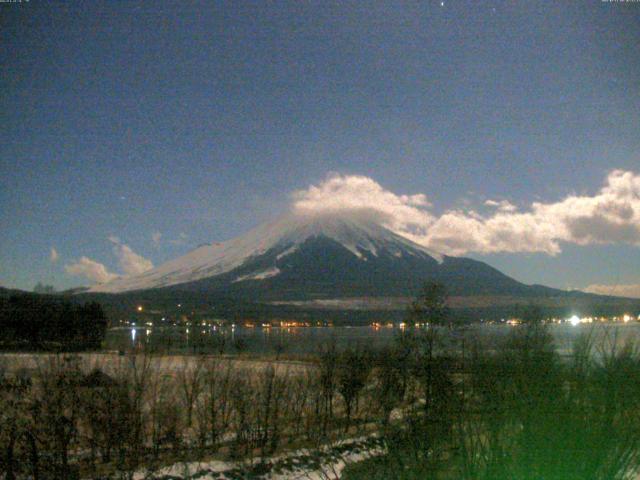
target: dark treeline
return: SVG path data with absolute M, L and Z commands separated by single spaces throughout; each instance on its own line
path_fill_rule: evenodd
M 220 318 L 236 322 L 248 319 L 259 321 L 268 321 L 274 319 L 293 319 L 312 322 L 323 321 L 330 321 L 335 325 L 367 325 L 373 322 L 387 321 L 400 322 L 405 318 L 406 309 L 401 306 L 387 310 L 347 309 L 308 307 L 297 305 L 272 304 L 256 301 L 252 299 L 228 297 L 216 295 L 204 295 L 198 292 L 182 291 L 171 292 L 160 289 L 152 289 L 147 291 L 125 292 L 120 294 L 82 293 L 73 296 L 74 301 L 90 302 L 97 301 L 102 305 L 110 321 L 115 324 L 118 320 L 130 318 L 138 305 L 161 312 L 160 317 L 178 318 L 187 313 L 195 312 L 195 318 L 202 316 Z M 537 304 L 543 317 L 567 318 L 575 314 L 582 316 L 610 316 L 628 313 L 636 315 L 640 314 L 640 300 L 591 295 L 580 292 L 567 292 L 561 297 L 522 297 L 510 299 L 508 304 L 499 304 L 503 299 L 495 297 L 496 305 L 478 306 L 455 305 L 450 314 L 462 323 L 473 323 L 481 319 L 495 321 L 513 316 L 522 305 Z
M 49 350 L 54 349 L 69 350 L 99 349 L 106 332 L 107 320 L 101 306 L 95 302 L 75 304 L 63 299 L 45 295 L 23 294 L 0 299 L 0 348 L 9 349 Z

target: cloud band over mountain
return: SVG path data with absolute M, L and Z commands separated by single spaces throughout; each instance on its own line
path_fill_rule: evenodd
M 366 211 L 395 232 L 431 249 L 450 255 L 463 255 L 470 252 L 485 253 L 508 252 L 540 252 L 555 256 L 562 251 L 562 242 L 583 245 L 619 243 L 640 245 L 640 175 L 630 171 L 614 170 L 608 174 L 603 187 L 593 195 L 570 195 L 560 201 L 550 203 L 534 202 L 526 209 L 519 209 L 509 202 L 489 200 L 484 205 L 495 209 L 490 213 L 480 213 L 473 209 L 451 209 L 438 216 L 434 214 L 425 194 L 399 195 L 385 189 L 370 177 L 353 175 L 332 175 L 318 185 L 292 194 L 294 211 L 308 214 L 342 210 Z
M 479 211 L 473 208 L 454 208 L 437 215 L 426 194 L 419 193 L 411 195 L 397 194 L 386 189 L 373 179 L 365 176 L 332 174 L 319 184 L 291 193 L 291 209 L 300 215 L 333 214 L 367 215 L 391 230 L 437 252 L 460 257 L 471 252 L 484 254 L 502 252 L 539 252 L 551 255 L 560 254 L 563 244 L 589 245 L 618 243 L 640 246 L 640 175 L 630 171 L 613 170 L 607 176 L 602 187 L 592 195 L 570 195 L 557 202 L 533 202 L 528 207 L 520 208 L 506 200 L 486 200 Z M 140 255 L 113 235 L 109 239 L 123 276 L 137 275 L 154 267 L 152 261 Z M 83 276 L 92 281 L 102 283 L 120 275 L 109 271 L 105 265 L 83 256 L 80 260 L 65 267 L 66 273 Z M 183 232 L 175 244 L 183 243 L 187 236 Z M 155 247 L 159 244 L 160 234 L 156 233 L 153 238 Z

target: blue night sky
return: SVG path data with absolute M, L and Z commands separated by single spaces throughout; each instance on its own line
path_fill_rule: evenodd
M 288 209 L 292 192 L 323 184 L 331 174 L 368 177 L 394 194 L 425 194 L 435 219 L 451 210 L 489 217 L 485 200 L 507 200 L 521 212 L 531 212 L 533 202 L 559 205 L 572 195 L 586 203 L 599 196 L 613 170 L 623 171 L 640 186 L 640 3 L 503 1 L 321 2 L 30 2 L 0 4 L 0 211 L 0 286 L 32 289 L 38 280 L 62 288 L 90 284 L 87 278 L 71 275 L 67 268 L 83 256 L 120 273 L 116 249 L 124 249 L 157 265 L 204 243 L 232 238 Z M 564 288 L 598 285 L 640 285 L 640 188 L 625 199 L 625 235 L 605 231 L 612 241 L 586 240 L 590 235 L 572 230 L 559 240 L 560 252 L 515 245 L 518 239 L 502 251 L 470 246 L 463 254 L 483 260 L 522 281 Z

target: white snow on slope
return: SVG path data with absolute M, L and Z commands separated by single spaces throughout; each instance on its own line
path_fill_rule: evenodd
M 272 268 L 259 272 L 241 276 L 237 277 L 233 282 L 238 282 L 248 280 L 261 280 L 275 276 L 279 274 L 280 272 L 279 268 L 273 266 Z
M 323 235 L 339 243 L 359 258 L 363 258 L 363 252 L 368 252 L 375 256 L 383 247 L 396 256 L 404 251 L 414 255 L 425 254 L 441 262 L 441 256 L 373 222 L 359 219 L 355 216 L 339 216 L 335 215 L 309 216 L 287 214 L 272 223 L 263 224 L 244 235 L 225 242 L 201 246 L 183 256 L 136 276 L 118 278 L 110 282 L 92 287 L 89 291 L 114 293 L 127 291 L 161 287 L 194 281 L 226 273 L 240 266 L 249 259 L 263 254 L 274 248 L 282 248 L 278 260 L 294 252 L 307 239 Z M 253 279 L 264 279 L 279 273 L 270 269 L 264 272 L 256 272 Z

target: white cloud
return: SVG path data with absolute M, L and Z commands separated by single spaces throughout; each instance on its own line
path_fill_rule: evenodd
M 125 275 L 134 275 L 142 273 L 153 268 L 153 263 L 149 260 L 136 253 L 127 245 L 122 243 L 118 237 L 110 235 L 109 240 L 114 244 L 113 251 L 118 259 L 119 265 Z
M 107 238 L 113 245 L 113 252 L 117 258 L 119 266 L 125 276 L 140 274 L 152 268 L 154 264 L 149 260 L 136 253 L 127 245 L 122 243 L 119 237 L 112 235 Z M 104 283 L 121 276 L 121 275 L 109 271 L 105 265 L 87 257 L 83 256 L 79 261 L 65 266 L 65 271 L 72 275 L 83 276 L 93 282 L 100 283 Z
M 640 284 L 612 285 L 602 285 L 594 284 L 583 289 L 585 292 L 606 295 L 636 298 L 640 298 Z
M 640 175 L 615 169 L 610 173 L 600 191 L 591 196 L 571 195 L 558 202 L 552 203 L 534 202 L 527 211 L 499 211 L 493 215 L 483 216 L 460 210 L 447 212 L 429 227 L 428 231 L 420 240 L 435 249 L 439 248 L 454 254 L 463 254 L 470 251 L 485 253 L 496 252 L 542 252 L 552 255 L 559 254 L 563 242 L 581 245 L 618 243 L 640 245 Z
M 423 228 L 433 221 L 433 216 L 425 209 L 431 205 L 424 194 L 410 195 L 399 195 L 384 189 L 372 179 L 364 176 L 346 175 L 334 175 L 330 176 L 318 186 L 311 186 L 307 189 L 294 192 L 292 196 L 293 200 L 293 208 L 295 212 L 305 214 L 315 214 L 348 211 L 366 212 L 375 216 L 377 220 L 395 231 L 410 232 Z
M 437 217 L 430 211 L 430 205 L 425 195 L 398 195 L 385 189 L 372 179 L 364 176 L 333 175 L 319 185 L 293 193 L 293 210 L 304 213 L 317 213 L 350 210 L 367 211 L 388 228 L 434 250 L 451 255 L 463 255 L 469 252 L 489 253 L 498 252 L 541 252 L 551 255 L 560 254 L 562 243 L 572 243 L 580 245 L 622 243 L 640 246 L 640 175 L 628 171 L 614 170 L 607 176 L 604 186 L 594 195 L 571 195 L 558 202 L 547 203 L 535 202 L 525 209 L 519 209 L 508 201 L 488 200 L 484 205 L 496 208 L 493 213 L 481 214 L 469 207 L 452 209 Z
M 517 210 L 517 207 L 508 201 L 506 200 L 502 200 L 498 201 L 494 200 L 488 200 L 484 202 L 484 205 L 490 207 L 495 208 L 499 211 L 504 212 L 513 212 Z
M 488 217 L 480 215 L 472 211 L 453 210 L 445 213 L 429 226 L 424 235 L 413 237 L 414 241 L 427 245 L 436 250 L 453 255 L 461 255 L 471 252 L 487 253 L 504 252 L 544 252 L 551 255 L 556 255 L 561 251 L 554 222 L 529 212 L 525 213 L 511 213 L 499 212 Z
M 162 235 L 161 232 L 157 231 L 156 231 L 152 233 L 152 240 L 153 244 L 156 248 L 159 247 Z
M 65 265 L 65 271 L 72 275 L 79 276 L 83 276 L 93 282 L 100 283 L 105 283 L 118 277 L 118 275 L 109 271 L 104 265 L 87 257 L 83 256 L 76 263 Z
M 50 252 L 50 261 L 53 265 L 54 264 L 59 260 L 59 255 L 55 247 L 51 247 Z

